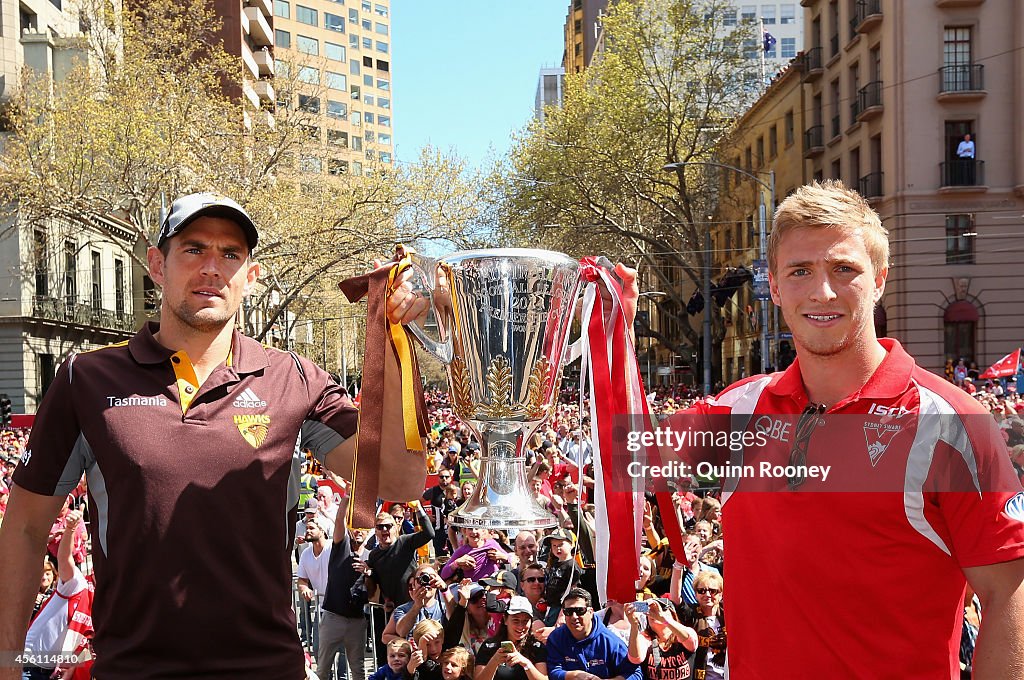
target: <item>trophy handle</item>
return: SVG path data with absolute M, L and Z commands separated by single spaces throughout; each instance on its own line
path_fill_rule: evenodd
M 430 309 L 436 319 L 440 319 L 434 299 L 434 293 L 437 282 L 436 270 L 440 260 L 412 254 L 410 258 L 410 263 L 415 275 L 422 279 L 423 283 L 420 288 L 425 291 L 430 303 Z M 452 361 L 454 350 L 452 339 L 450 335 L 442 340 L 438 341 L 429 337 L 418 321 L 413 321 L 406 326 L 430 354 L 446 365 Z M 440 320 L 437 325 L 440 331 Z

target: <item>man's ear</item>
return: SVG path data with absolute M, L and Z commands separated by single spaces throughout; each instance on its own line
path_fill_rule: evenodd
M 150 246 L 147 250 L 147 261 L 150 278 L 157 284 L 162 286 L 164 282 L 164 256 L 161 250 L 154 246 Z
M 875 277 L 875 287 L 873 293 L 873 301 L 877 304 L 883 295 L 889 269 L 886 267 L 881 270 Z
M 246 283 L 243 290 L 243 294 L 247 297 L 251 293 L 261 273 L 261 268 L 259 263 L 250 260 L 246 275 Z
M 769 287 L 772 301 L 776 306 L 781 306 L 781 295 L 778 288 L 778 283 L 774 274 L 770 270 L 768 273 Z

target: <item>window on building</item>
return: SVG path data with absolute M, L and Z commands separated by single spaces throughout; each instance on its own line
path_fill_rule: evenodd
M 44 228 L 35 228 L 33 235 L 33 258 L 35 281 L 35 295 L 39 297 L 49 297 L 50 293 L 49 272 L 49 261 L 48 254 L 49 250 L 48 233 Z
M 377 103 L 380 108 L 386 109 L 390 109 L 390 98 L 378 97 Z
M 350 66 L 350 74 L 354 76 L 359 76 L 361 73 L 361 65 L 359 60 L 354 59 L 349 62 Z
M 64 245 L 64 287 L 65 301 L 68 311 L 72 311 L 77 303 L 78 292 L 77 289 L 77 245 L 71 241 L 66 241 Z
M 391 145 L 391 135 L 384 133 L 379 133 L 377 137 L 379 144 L 384 145 Z
M 761 19 L 764 25 L 774 25 L 776 22 L 776 4 L 761 5 Z
M 290 49 L 291 45 L 291 34 L 286 31 L 275 29 L 275 46 L 284 49 Z
M 115 277 L 114 288 L 114 293 L 115 313 L 120 317 L 124 317 L 126 310 L 126 287 L 125 264 L 124 260 L 120 259 L 114 259 L 114 273 Z
M 319 114 L 320 110 L 320 99 L 319 97 L 302 94 L 298 94 L 299 109 L 302 111 L 313 114 Z
M 975 229 L 975 222 L 973 214 L 946 215 L 946 264 L 975 264 L 975 243 L 977 236 Z
M 296 35 L 296 47 L 299 52 L 309 55 L 318 56 L 319 54 L 319 42 L 316 38 L 300 35 Z
M 329 161 L 328 172 L 332 175 L 343 175 L 348 173 L 349 167 L 348 161 L 339 159 L 332 159 Z
M 376 46 L 377 52 L 388 53 L 389 49 L 389 45 L 387 42 L 377 41 Z
M 361 45 L 364 50 L 371 50 L 373 47 L 373 40 L 368 37 L 363 37 L 361 40 Z
M 367 144 L 375 142 L 375 132 L 368 129 L 364 131 L 364 138 Z
M 943 314 L 944 330 L 944 355 L 956 359 L 963 357 L 968 364 L 975 359 L 976 326 L 979 320 L 978 309 L 968 300 L 958 300 L 949 304 Z
M 737 23 L 737 12 L 735 8 L 726 8 L 722 10 L 723 22 L 723 26 L 735 26 Z
M 327 129 L 327 140 L 330 144 L 346 148 L 348 147 L 348 141 L 349 137 L 347 132 L 339 130 Z
M 353 135 L 350 140 L 351 144 L 351 148 L 355 151 L 363 151 L 363 141 L 361 136 Z
M 780 24 L 796 24 L 796 12 L 795 8 L 796 4 L 780 4 Z
M 359 23 L 359 11 L 356 9 L 350 9 L 348 14 L 348 18 L 350 23 L 358 25 Z
M 363 94 L 363 103 L 369 106 L 374 106 L 376 102 L 375 97 L 369 94 Z
M 308 84 L 318 85 L 320 81 L 318 68 L 310 66 L 304 66 L 299 69 L 298 80 Z
M 363 84 L 365 87 L 372 88 L 374 85 L 374 79 L 372 75 L 368 74 L 363 74 Z
M 368 32 L 372 30 L 372 21 L 367 18 L 362 19 L 360 24 L 362 29 Z
M 753 152 L 752 147 L 748 146 L 745 150 L 744 154 L 745 158 L 745 170 L 748 172 L 752 172 L 753 168 Z
M 337 120 L 347 120 L 347 104 L 343 102 L 332 100 L 328 100 L 326 113 L 328 117 Z
M 39 394 L 40 398 L 45 395 L 48 389 L 54 380 L 57 366 L 56 357 L 52 354 L 42 353 L 37 355 L 37 384 L 39 388 Z
M 296 5 L 296 21 L 305 24 L 313 26 L 318 26 L 318 10 L 299 5 Z
M 742 49 L 743 57 L 747 59 L 755 59 L 759 57 L 760 43 L 754 39 L 745 39 L 743 42 Z
M 326 84 L 328 88 L 343 91 L 347 89 L 347 78 L 345 74 L 331 71 L 326 71 Z
M 376 67 L 377 69 L 385 72 L 389 72 L 389 62 L 387 61 L 378 59 L 376 62 Z
M 376 79 L 376 87 L 380 90 L 385 91 L 389 91 L 390 87 L 389 81 L 384 79 Z
M 371 124 L 375 123 L 375 117 L 373 113 L 369 112 L 364 112 L 363 117 L 364 123 Z
M 330 13 L 325 12 L 324 17 L 324 28 L 341 33 L 345 33 L 345 22 L 344 17 Z
M 757 5 L 742 5 L 740 10 L 741 20 L 751 22 L 757 22 Z
M 773 124 L 769 130 L 769 158 L 774 159 L 778 154 L 778 144 L 777 125 Z
M 391 123 L 390 116 L 381 115 L 377 117 L 378 125 L 384 127 L 390 127 Z
M 360 41 L 358 34 L 350 34 L 349 39 L 349 47 L 353 49 L 358 49 Z
M 757 138 L 756 143 L 756 150 L 757 168 L 761 168 L 764 166 L 765 158 L 765 144 L 763 135 Z
M 374 4 L 374 10 L 376 14 L 382 17 L 388 17 L 388 8 L 384 5 L 378 4 Z
M 327 59 L 342 62 L 346 61 L 346 50 L 345 46 L 329 42 L 324 42 L 325 55 Z
M 782 37 L 780 43 L 780 56 L 784 59 L 793 59 L 796 55 L 796 38 L 792 38 Z
M 784 118 L 784 138 L 786 147 L 787 147 L 793 144 L 795 139 L 795 126 L 794 111 L 792 110 L 787 111 Z
M 361 98 L 361 90 L 360 86 L 356 85 L 352 85 L 349 89 L 350 91 L 350 95 L 353 100 L 358 102 Z
M 376 33 L 381 35 L 385 35 L 385 36 L 389 34 L 389 28 L 387 24 L 379 23 L 379 22 L 374 24 L 374 29 Z
M 943 66 L 949 66 L 967 65 L 972 63 L 971 27 L 961 26 L 963 27 L 945 27 L 943 39 Z
M 362 113 L 358 111 L 353 111 L 351 115 L 351 121 L 354 126 L 360 126 L 362 123 Z
M 363 174 L 363 164 L 358 161 L 353 161 L 351 166 L 353 175 L 360 176 Z
M 829 177 L 833 179 L 841 180 L 841 160 L 837 157 L 831 164 Z
M 301 172 L 312 173 L 322 173 L 322 160 L 318 157 L 307 155 L 300 156 L 299 165 L 299 169 Z
M 274 0 L 274 16 L 286 19 L 290 19 L 290 3 L 285 0 Z

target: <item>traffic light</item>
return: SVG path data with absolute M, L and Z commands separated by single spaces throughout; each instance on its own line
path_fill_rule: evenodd
M 0 425 L 4 428 L 9 428 L 11 425 L 12 411 L 12 403 L 7 394 L 5 393 L 0 394 Z

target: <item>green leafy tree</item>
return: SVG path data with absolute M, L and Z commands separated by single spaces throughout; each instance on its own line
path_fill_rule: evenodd
M 685 310 L 688 295 L 701 283 L 704 232 L 716 201 L 716 176 L 700 162 L 716 160 L 716 151 L 732 122 L 758 94 L 757 62 L 749 58 L 752 25 L 725 26 L 726 15 L 735 16 L 735 4 L 721 0 L 625 0 L 614 4 L 602 24 L 603 50 L 583 74 L 567 74 L 563 106 L 547 108 L 543 123 L 535 121 L 517 138 L 507 170 L 499 180 L 503 197 L 501 220 L 520 237 L 578 254 L 602 252 L 639 267 L 645 286 L 667 294 L 655 301 L 663 321 L 661 328 L 676 328 L 679 335 L 663 333 L 657 328 L 640 329 L 681 355 L 697 344 L 698 331 L 690 326 Z M 662 169 L 667 163 L 689 163 L 671 174 Z

